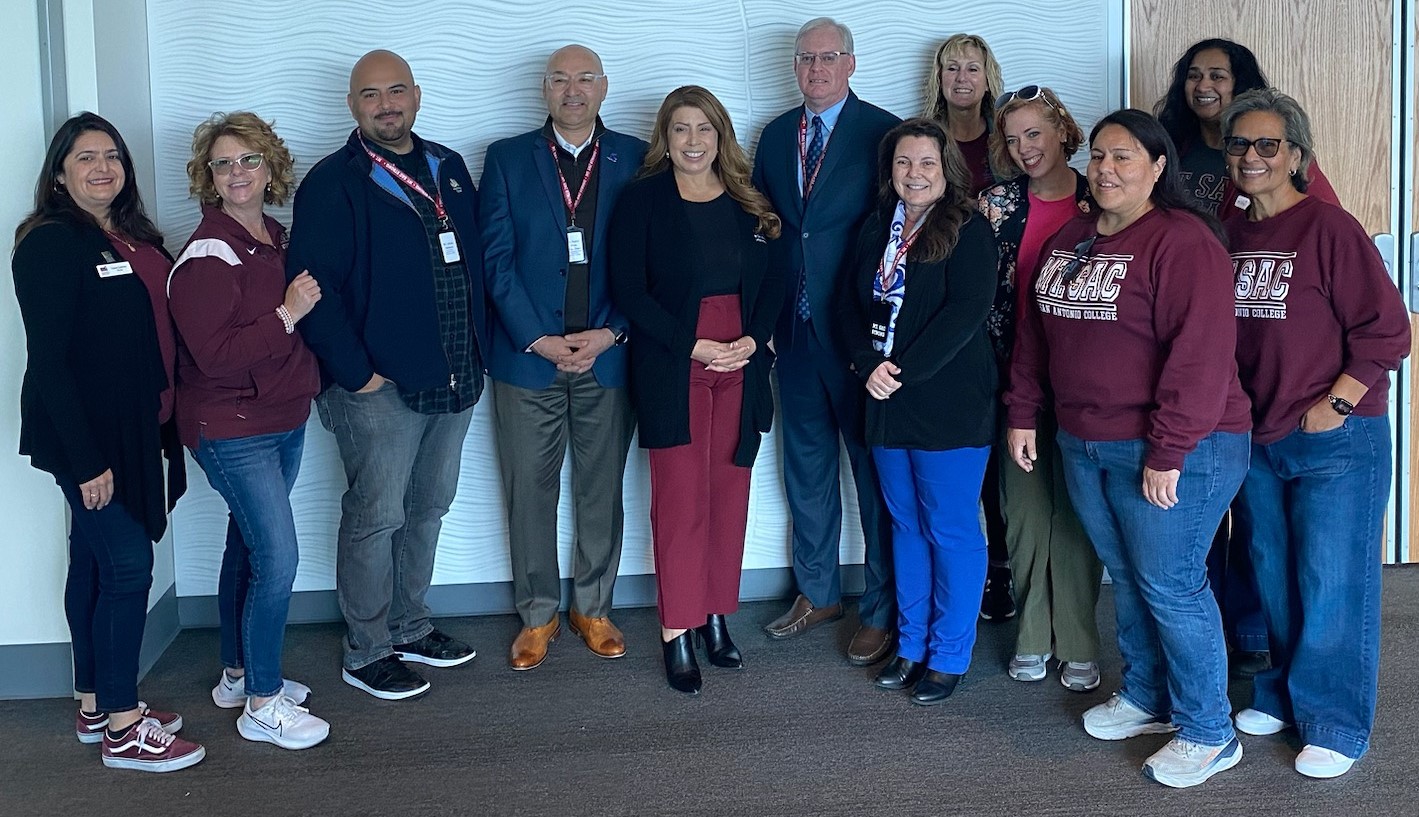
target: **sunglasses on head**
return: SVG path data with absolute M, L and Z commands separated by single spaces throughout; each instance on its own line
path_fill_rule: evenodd
M 1272 158 L 1276 156 L 1282 143 L 1291 141 L 1286 139 L 1260 138 L 1253 140 L 1233 136 L 1223 140 L 1225 152 L 1229 155 L 1239 157 L 1245 156 L 1249 148 L 1254 148 L 1258 156 L 1262 158 Z
M 999 110 L 1014 99 L 1023 102 L 1041 100 L 1054 109 L 1058 111 L 1059 107 L 1054 104 L 1045 93 L 1047 89 L 1043 86 L 1033 84 L 1024 86 L 1017 91 L 1007 92 L 997 99 L 994 104 L 995 109 Z
M 1067 287 L 1078 276 L 1084 265 L 1088 260 L 1088 256 L 1099 236 L 1097 233 L 1078 243 L 1074 248 L 1073 257 L 1061 272 L 1061 280 Z

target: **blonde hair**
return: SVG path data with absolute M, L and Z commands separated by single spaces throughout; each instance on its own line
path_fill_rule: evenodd
M 1062 149 L 1066 157 L 1072 157 L 1083 144 L 1085 137 L 1081 128 L 1051 88 L 1040 86 L 1040 95 L 1030 100 L 1024 100 L 1014 97 L 994 111 L 994 127 L 989 138 L 989 158 L 992 169 L 997 179 L 1015 178 L 1025 172 L 1014 161 L 1009 152 L 1004 131 L 1007 116 L 1028 106 L 1036 107 L 1046 121 L 1057 129 L 1062 138 Z
M 947 106 L 942 91 L 940 77 L 946 61 L 951 58 L 962 56 L 967 48 L 974 47 L 982 53 L 987 86 L 987 91 L 981 103 L 981 115 L 983 119 L 989 117 L 995 99 L 1003 93 L 1003 80 L 1000 66 L 989 46 L 981 35 L 958 33 L 948 38 L 935 52 L 932 69 L 926 80 L 924 117 L 945 123 Z
M 192 156 L 187 165 L 189 192 L 206 204 L 215 205 L 220 201 L 208 163 L 213 146 L 220 137 L 229 136 L 241 142 L 252 150 L 261 154 L 269 172 L 270 182 L 264 194 L 264 203 L 278 206 L 283 205 L 294 188 L 294 161 L 284 142 L 274 131 L 272 125 L 253 113 L 248 112 L 220 113 L 214 114 L 194 130 L 192 145 Z

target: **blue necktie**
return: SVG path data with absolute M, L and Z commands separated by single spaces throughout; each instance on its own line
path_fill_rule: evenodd
M 820 116 L 816 115 L 812 119 L 812 127 L 813 133 L 806 150 L 805 166 L 803 172 L 803 195 L 806 200 L 810 191 L 810 185 L 822 159 L 825 143 L 825 131 L 823 122 Z

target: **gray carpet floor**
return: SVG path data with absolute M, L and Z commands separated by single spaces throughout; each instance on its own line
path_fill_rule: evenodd
M 333 723 L 330 740 L 302 753 L 245 741 L 234 731 L 235 712 L 214 708 L 208 694 L 219 670 L 215 630 L 184 631 L 141 685 L 146 700 L 185 715 L 184 735 L 207 745 L 208 759 L 190 770 L 160 776 L 102 768 L 97 747 L 78 744 L 71 730 L 74 706 L 69 700 L 0 702 L 0 815 L 463 815 L 1227 815 L 1419 815 L 1419 744 L 1414 740 L 1419 634 L 1419 568 L 1389 568 L 1385 574 L 1384 633 L 1380 710 L 1371 752 L 1345 778 L 1313 781 L 1294 773 L 1295 733 L 1246 738 L 1242 764 L 1193 790 L 1173 791 L 1142 778 L 1138 767 L 1167 737 L 1151 736 L 1115 743 L 1093 740 L 1079 726 L 1079 715 L 1116 687 L 1119 671 L 1108 588 L 1098 610 L 1106 644 L 1101 689 L 1085 695 L 1065 691 L 1054 678 L 1039 684 L 1014 683 L 1003 672 L 1013 646 L 1013 623 L 982 623 L 971 672 L 945 706 L 924 709 L 869 685 L 873 670 L 853 668 L 839 657 L 855 625 L 852 616 L 787 643 L 770 642 L 759 627 L 781 612 L 781 603 L 745 605 L 729 622 L 748 662 L 742 673 L 706 667 L 705 692 L 695 700 L 671 692 L 664 683 L 653 609 L 616 611 L 631 648 L 620 661 L 599 660 L 565 630 L 542 667 L 522 674 L 507 670 L 505 655 L 518 623 L 510 616 L 440 620 L 439 626 L 479 647 L 479 658 L 462 668 L 426 670 L 434 690 L 414 702 L 379 702 L 339 680 L 339 625 L 292 626 L 287 644 L 287 674 L 314 687 L 310 709 Z M 1237 680 L 1232 689 L 1234 704 L 1246 706 L 1251 684 Z

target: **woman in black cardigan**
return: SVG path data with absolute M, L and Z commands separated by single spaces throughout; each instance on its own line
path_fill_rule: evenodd
M 12 263 L 16 292 L 27 336 L 28 362 L 21 394 L 20 454 L 30 455 L 33 466 L 54 476 L 73 512 L 65 606 L 73 645 L 75 686 L 81 697 L 75 735 L 83 743 L 102 743 L 101 758 L 105 766 L 159 772 L 185 768 L 203 759 L 203 747 L 172 735 L 183 725 L 179 715 L 149 709 L 137 696 L 138 665 L 153 567 L 152 543 L 164 536 L 168 510 L 185 486 L 181 451 L 171 425 L 174 340 L 164 291 L 171 260 L 132 183 L 133 164 L 122 138 L 108 121 L 88 112 L 65 121 L 52 140 L 36 187 L 35 208 L 17 229 Z M 165 492 L 162 458 L 165 449 L 170 459 Z
M 987 568 L 986 542 L 979 526 L 977 504 L 995 426 L 996 363 L 984 326 L 995 294 L 997 254 L 991 231 L 967 194 L 969 177 L 960 155 L 939 123 L 915 118 L 899 125 L 885 136 L 880 147 L 882 207 L 864 223 L 840 308 L 841 338 L 868 393 L 866 431 L 893 526 L 893 553 L 899 613 L 898 655 L 875 678 L 877 686 L 898 691 L 915 686 L 911 701 L 924 706 L 947 699 L 969 666 L 977 614 Z
M 711 664 L 741 668 L 743 659 L 727 632 L 724 615 L 736 611 L 746 528 L 751 465 L 774 413 L 768 377 L 772 356 L 767 345 L 784 293 L 781 276 L 769 266 L 767 241 L 777 238 L 781 227 L 766 198 L 751 186 L 749 165 L 722 104 L 704 88 L 689 85 L 673 91 L 660 106 L 641 176 L 621 193 L 609 230 L 612 298 L 630 323 L 630 393 L 638 417 L 640 447 L 650 449 L 652 530 L 667 681 L 675 690 L 696 695 L 702 685 L 689 631 L 703 637 Z

